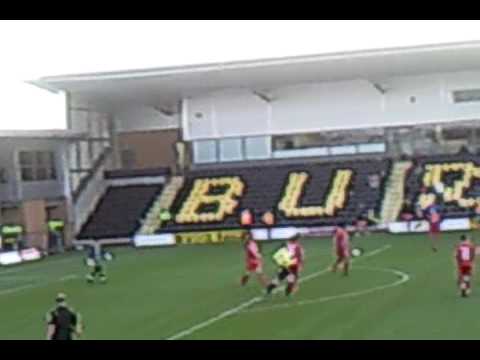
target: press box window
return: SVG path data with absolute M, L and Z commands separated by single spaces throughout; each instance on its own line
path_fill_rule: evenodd
M 56 176 L 54 156 L 54 153 L 49 151 L 23 151 L 19 153 L 19 161 L 22 181 L 28 182 L 29 181 L 40 181 L 55 180 Z
M 452 94 L 453 99 L 455 103 L 480 102 L 480 89 L 474 89 L 470 90 L 465 90 L 453 91 Z
M 215 140 L 201 140 L 199 141 L 195 141 L 193 144 L 194 155 L 194 159 L 195 163 L 213 163 L 218 161 L 218 151 L 217 144 Z

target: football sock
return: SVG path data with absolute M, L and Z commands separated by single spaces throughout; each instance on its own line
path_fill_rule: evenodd
M 276 284 L 272 283 L 268 285 L 267 290 L 267 294 L 271 294 L 271 293 L 277 286 Z
M 289 296 L 292 292 L 294 288 L 295 283 L 288 283 L 286 289 L 285 293 L 287 297 L 288 296 Z

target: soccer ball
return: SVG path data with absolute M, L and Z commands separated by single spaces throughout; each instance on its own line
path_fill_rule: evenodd
M 351 254 L 353 257 L 357 257 L 362 255 L 363 251 L 362 249 L 358 248 L 354 248 L 353 250 L 352 248 Z
M 103 255 L 104 260 L 108 262 L 108 261 L 112 261 L 114 258 L 113 254 L 109 252 L 105 252 Z
M 86 264 L 88 267 L 92 267 L 96 265 L 94 264 L 96 264 L 94 260 L 90 258 L 86 258 L 85 260 Z

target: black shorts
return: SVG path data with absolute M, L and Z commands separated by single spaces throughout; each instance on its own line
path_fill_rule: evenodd
M 51 339 L 52 340 L 73 340 L 73 336 L 72 332 L 68 331 L 70 332 L 66 332 L 54 333 Z
M 281 281 L 283 281 L 287 276 L 291 274 L 291 272 L 288 268 L 284 267 L 281 267 L 278 274 L 278 279 Z
M 93 268 L 93 272 L 95 273 L 99 273 L 103 272 L 103 266 L 99 264 L 96 264 Z

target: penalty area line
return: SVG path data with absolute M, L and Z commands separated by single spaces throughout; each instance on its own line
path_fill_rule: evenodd
M 192 334 L 197 331 L 207 327 L 223 319 L 241 312 L 264 299 L 264 296 L 257 296 L 237 306 L 227 310 L 203 322 L 197 324 L 166 339 L 167 340 L 177 340 L 185 337 Z M 329 267 L 320 271 L 313 273 L 301 278 L 299 281 L 301 283 L 308 281 L 325 273 L 329 271 L 331 267 Z M 392 247 L 392 245 L 386 245 L 377 249 L 367 253 L 360 258 L 370 257 L 378 254 Z M 352 260 L 352 264 L 353 262 L 356 260 Z

